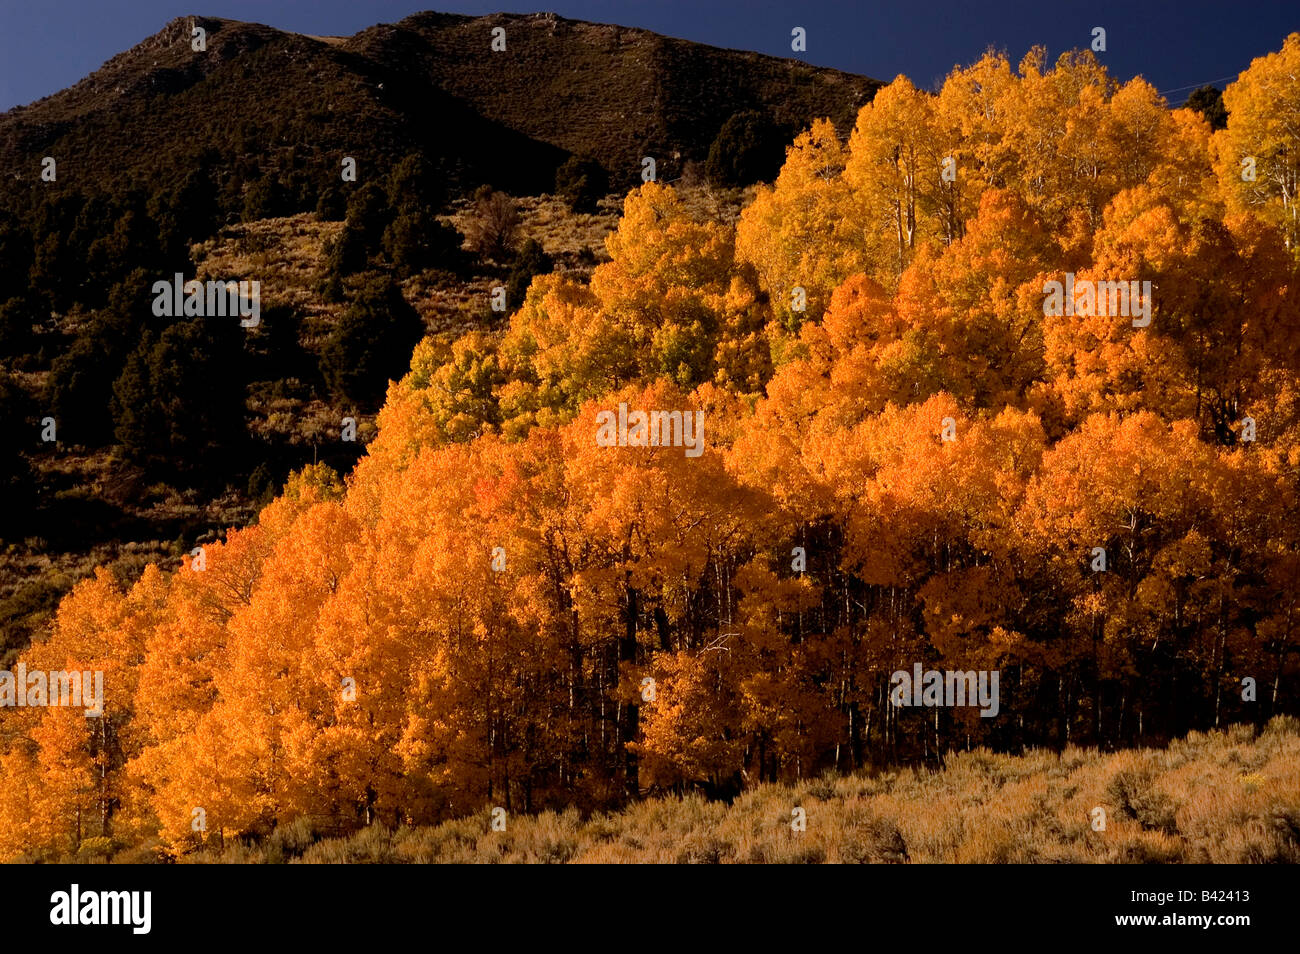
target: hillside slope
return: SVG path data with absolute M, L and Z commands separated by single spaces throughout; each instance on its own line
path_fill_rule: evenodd
M 571 153 L 590 154 L 607 167 L 616 184 L 629 184 L 639 176 L 641 155 L 656 155 L 661 178 L 673 177 L 687 159 L 702 160 L 722 124 L 736 111 L 757 108 L 796 131 L 822 115 L 845 127 L 879 85 L 875 80 L 774 57 L 709 47 L 640 30 L 568 20 L 545 14 L 472 17 L 424 13 L 344 39 L 305 36 L 257 24 L 214 18 L 179 18 L 67 90 L 0 115 L 0 162 L 17 171 L 4 187 L 12 192 L 39 184 L 40 159 L 48 154 L 59 161 L 59 181 L 87 191 L 117 192 L 179 178 L 208 154 L 245 165 L 247 178 L 274 169 L 281 175 L 294 171 L 316 182 L 336 178 L 339 155 L 353 155 L 382 167 L 410 151 L 420 151 L 461 186 L 489 181 L 518 193 L 534 194 L 551 187 L 555 167 Z M 189 32 L 195 24 L 207 30 L 207 51 L 192 52 Z M 506 28 L 507 51 L 490 50 L 493 27 Z

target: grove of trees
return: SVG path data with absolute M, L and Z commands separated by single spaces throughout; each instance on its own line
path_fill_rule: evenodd
M 1156 744 L 1190 730 L 1300 711 L 1300 266 L 1294 190 L 1300 134 L 1300 34 L 1226 88 L 1227 125 L 1216 133 L 1197 110 L 1171 109 L 1143 79 L 1118 85 L 1090 55 L 985 57 L 927 94 L 900 76 L 863 109 L 846 141 L 829 121 L 813 121 L 735 225 L 694 219 L 671 186 L 649 183 L 627 196 L 622 220 L 589 281 L 539 274 L 503 329 L 417 344 L 405 378 L 388 389 L 376 439 L 346 481 L 321 466 L 299 472 L 252 526 L 233 530 L 173 575 L 152 567 L 128 586 L 102 572 L 65 598 L 48 635 L 24 655 L 28 669 L 103 670 L 107 696 L 102 719 L 67 708 L 0 709 L 0 856 L 73 851 L 84 838 L 160 839 L 175 853 L 311 815 L 344 826 L 425 822 L 482 810 L 609 806 L 651 791 L 696 787 L 723 797 L 759 781 L 941 758 L 950 748 Z M 891 673 L 913 667 L 1000 671 L 1000 714 L 982 719 L 974 708 L 897 709 L 888 702 Z M 1128 315 L 1044 315 L 1044 284 L 1069 272 L 1082 279 L 1153 282 L 1152 323 L 1136 328 Z M 596 414 L 618 406 L 702 412 L 706 449 L 596 445 Z M 380 226 L 354 210 L 369 243 Z

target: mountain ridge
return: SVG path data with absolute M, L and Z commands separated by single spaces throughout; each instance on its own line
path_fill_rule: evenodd
M 735 112 L 757 108 L 793 132 L 827 114 L 844 130 L 881 84 L 870 78 L 783 58 L 701 44 L 643 30 L 539 14 L 494 14 L 478 17 L 428 11 L 342 37 L 320 37 L 222 17 L 179 17 L 65 90 L 0 114 L 0 158 L 12 171 L 8 188 L 40 185 L 40 159 L 49 154 L 59 160 L 59 183 L 74 181 L 87 191 L 120 192 L 126 184 L 180 176 L 204 151 L 261 157 L 258 172 L 284 175 L 297 165 L 322 184 L 336 178 L 339 154 L 365 156 L 383 167 L 411 151 L 422 152 L 464 188 L 485 180 L 516 191 L 547 189 L 555 167 L 571 154 L 588 154 L 605 166 L 617 186 L 638 182 L 642 155 L 655 156 L 661 179 L 679 175 L 686 161 L 702 161 L 722 124 Z M 190 50 L 191 27 L 206 29 L 207 51 Z M 506 51 L 491 50 L 492 28 L 506 28 Z

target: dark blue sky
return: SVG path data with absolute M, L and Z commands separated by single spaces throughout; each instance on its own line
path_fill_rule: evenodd
M 350 34 L 377 22 L 393 22 L 425 8 L 473 14 L 551 10 L 565 17 L 641 27 L 700 42 L 790 57 L 790 28 L 803 25 L 808 35 L 807 61 L 889 80 L 901 72 L 928 89 L 955 64 L 968 64 L 990 46 L 1005 50 L 1015 63 L 1035 42 L 1046 45 L 1052 57 L 1069 48 L 1088 46 L 1094 25 L 1107 29 L 1108 52 L 1102 56 L 1114 75 L 1124 80 L 1140 72 L 1177 105 L 1195 85 L 1232 78 L 1254 57 L 1279 48 L 1287 33 L 1300 31 L 1300 0 L 1059 0 L 1041 0 L 1037 3 L 997 0 L 889 0 L 882 2 L 830 0 L 534 0 L 520 4 L 501 0 L 139 0 L 0 0 L 0 110 L 33 101 L 74 83 L 111 57 L 155 32 L 174 16 L 198 14 L 257 21 L 285 29 L 318 34 Z

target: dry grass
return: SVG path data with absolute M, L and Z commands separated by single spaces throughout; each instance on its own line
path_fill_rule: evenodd
M 608 261 L 604 238 L 617 228 L 623 207 L 623 194 L 613 194 L 601 200 L 596 213 L 573 212 L 563 198 L 553 195 L 528 196 L 516 198 L 520 219 L 518 242 L 535 239 L 555 261 L 558 269 L 583 273 L 590 271 L 590 262 L 584 262 L 583 249 L 590 250 L 597 262 Z M 743 209 L 753 198 L 756 188 L 734 189 L 713 187 L 706 182 L 693 177 L 693 181 L 680 180 L 672 183 L 688 212 L 698 220 L 734 224 Z M 454 204 L 451 214 L 441 217 L 463 234 L 467 232 L 472 210 L 470 200 L 463 199 Z
M 550 195 L 516 197 L 519 221 L 516 243 L 521 244 L 530 239 L 538 241 L 561 269 L 584 271 L 591 267 L 583 262 L 583 249 L 587 250 L 600 261 L 609 259 L 605 249 L 605 237 L 617 227 L 622 208 L 622 196 L 611 195 L 600 201 L 597 213 L 581 213 L 572 211 L 562 197 Z M 469 234 L 475 213 L 471 199 L 460 199 L 452 205 L 450 214 L 440 217 L 463 235 Z
M 310 212 L 288 217 L 261 220 L 224 228 L 219 237 L 197 245 L 193 250 L 198 280 L 259 280 L 261 284 L 263 310 L 278 305 L 294 306 L 310 319 L 327 319 L 340 309 L 321 301 L 316 290 L 325 264 L 325 246 L 342 230 L 342 222 L 323 221 Z
M 1280 716 L 1258 735 L 1248 726 L 1191 735 L 1163 750 L 1132 750 L 1110 753 L 1070 748 L 1061 753 L 1036 750 L 1022 756 L 995 755 L 983 749 L 952 755 L 943 772 L 904 770 L 758 786 L 729 805 L 693 796 L 647 800 L 616 813 L 583 817 L 575 810 L 509 818 L 506 832 L 491 832 L 488 812 L 430 827 L 389 829 L 376 824 L 349 837 L 319 840 L 307 821 L 283 828 L 260 846 L 236 845 L 219 857 L 195 855 L 189 861 L 344 863 L 1104 863 L 1178 862 L 1247 863 L 1300 861 L 1300 720 Z M 1106 811 L 1105 831 L 1093 831 L 1089 814 L 1099 806 Z M 792 831 L 793 808 L 806 811 L 807 831 Z

